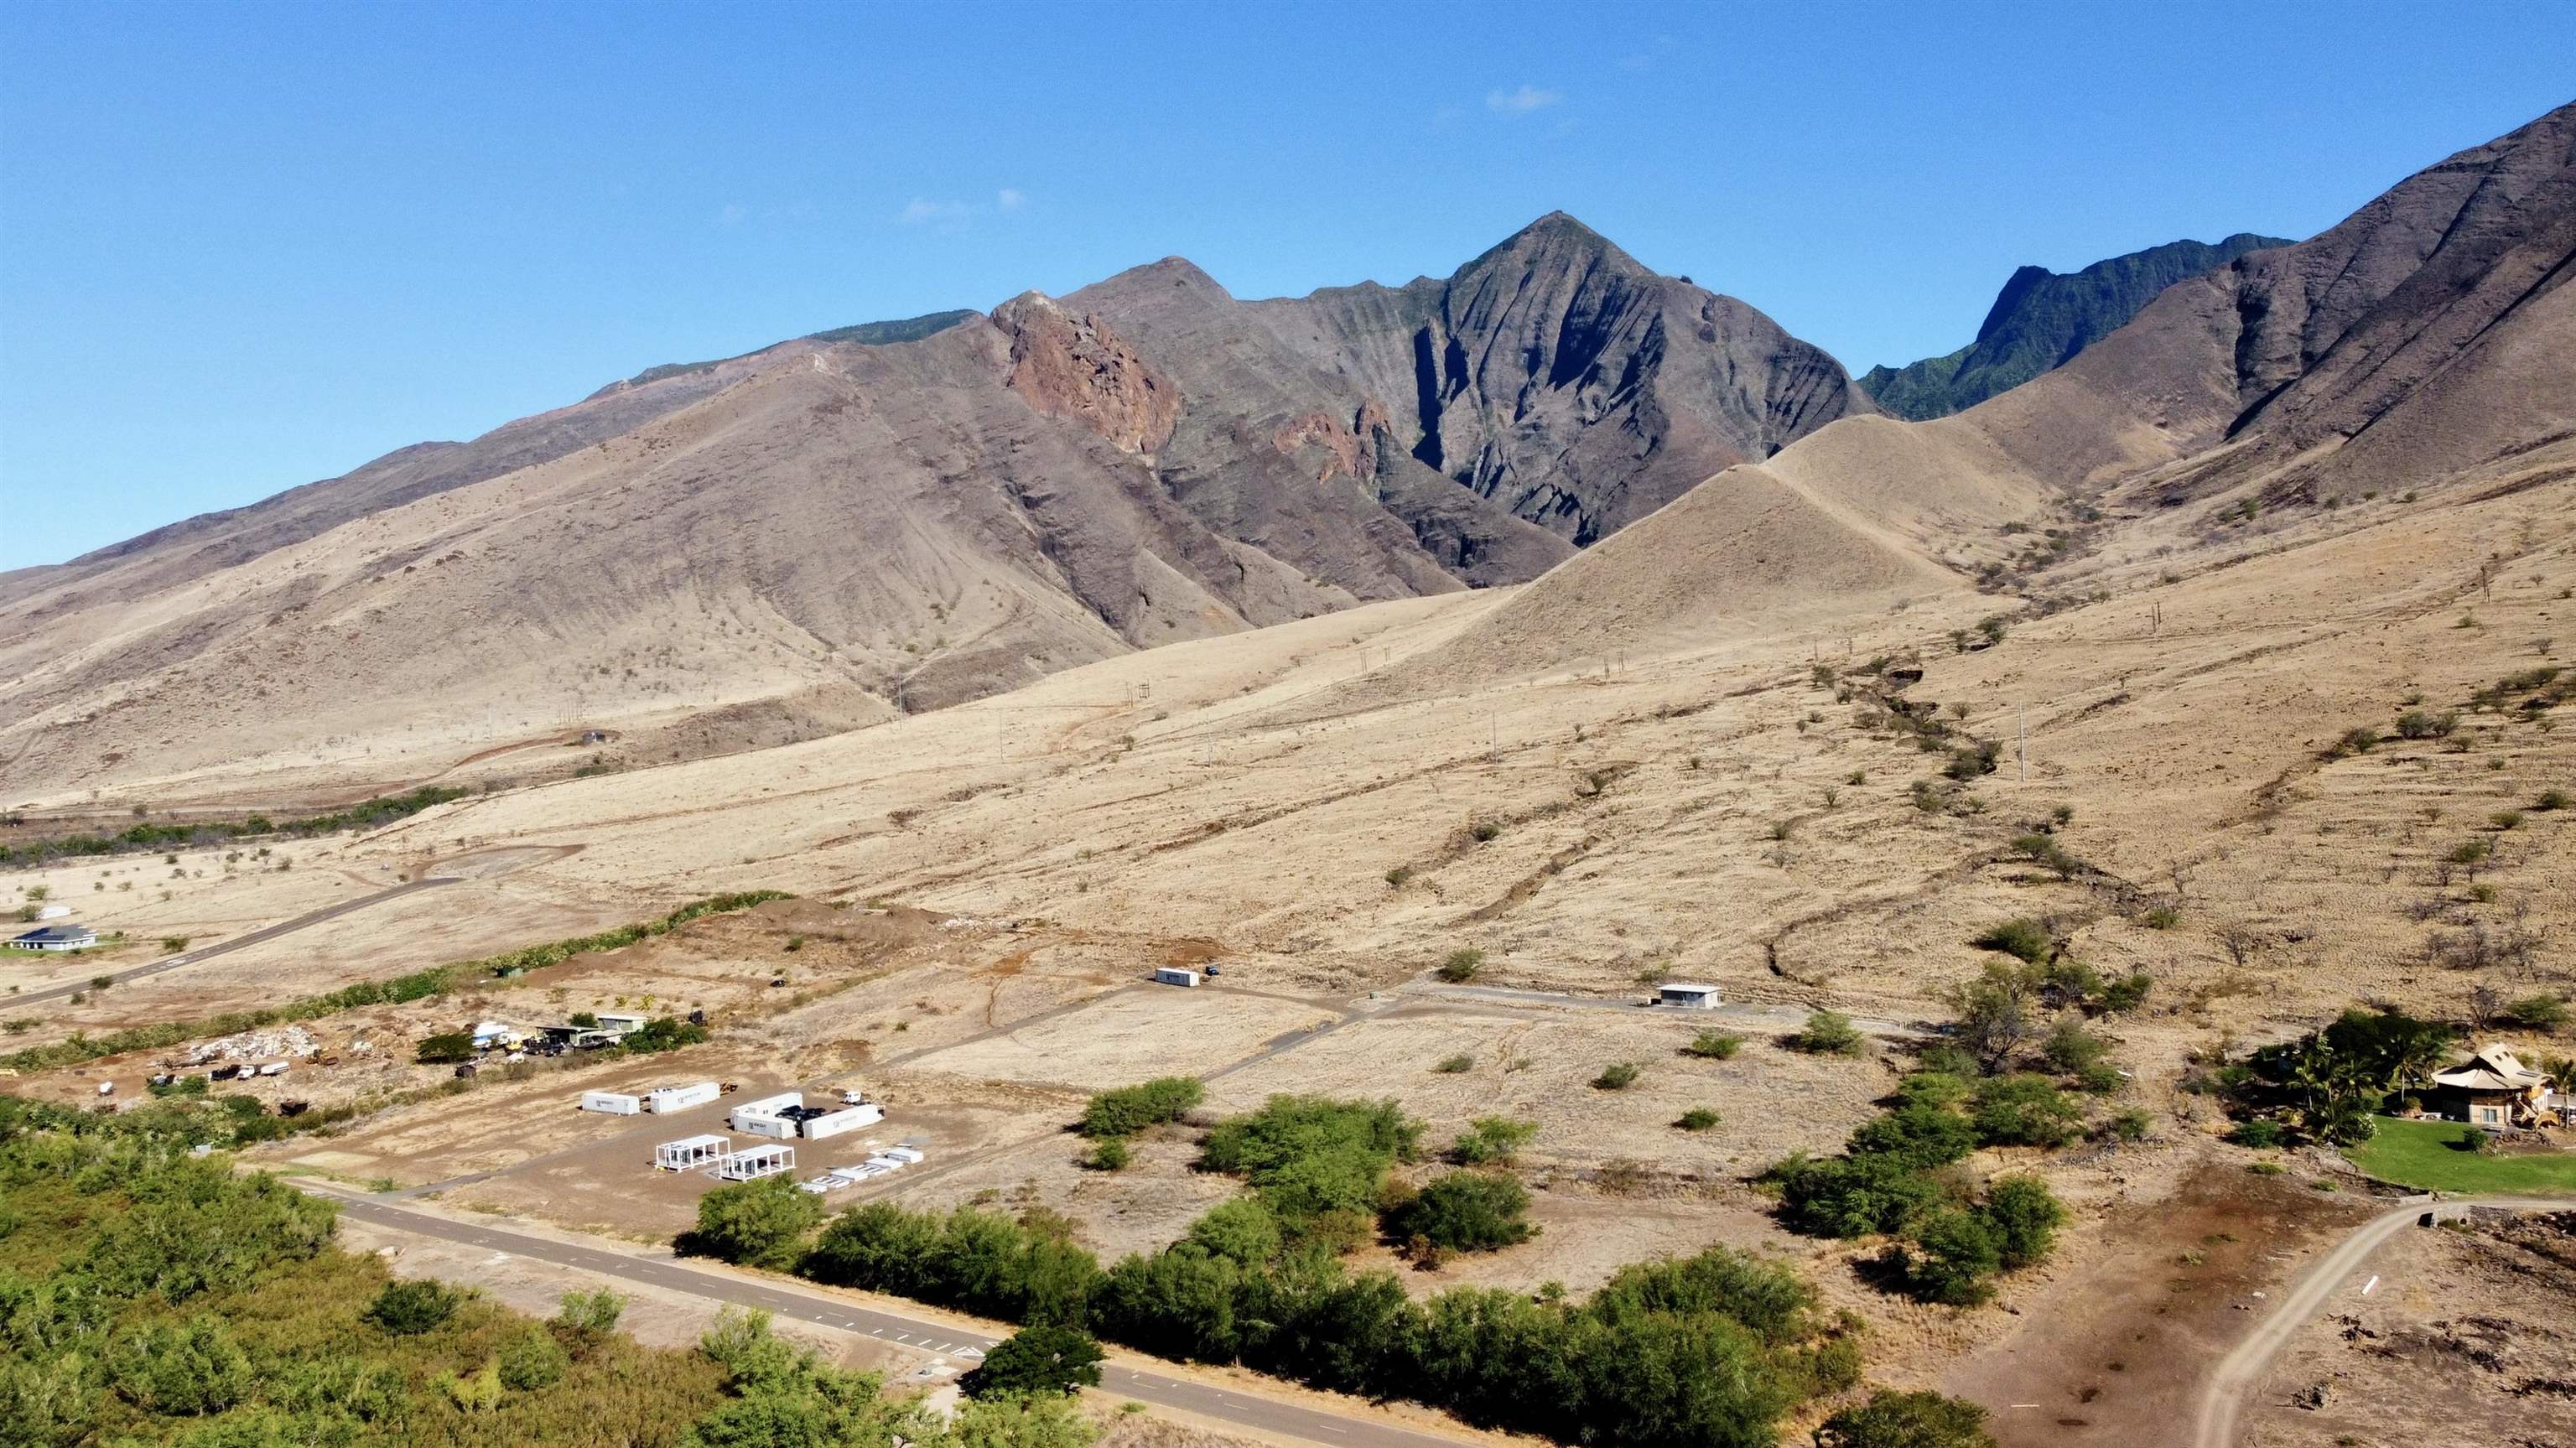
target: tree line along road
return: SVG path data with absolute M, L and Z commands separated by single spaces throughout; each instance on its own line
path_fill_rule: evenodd
M 966 1329 L 936 1320 L 893 1312 L 837 1293 L 785 1279 L 761 1279 L 693 1266 L 671 1258 L 637 1255 L 568 1243 L 479 1222 L 459 1221 L 414 1206 L 350 1194 L 301 1181 L 297 1185 L 335 1202 L 343 1216 L 371 1226 L 501 1252 L 526 1259 L 591 1272 L 603 1277 L 769 1312 L 778 1319 L 854 1331 L 920 1350 L 976 1358 L 1000 1341 L 993 1328 Z M 1347 1448 L 1456 1448 L 1472 1440 L 1407 1429 L 1364 1414 L 1342 1412 L 1228 1390 L 1212 1383 L 1158 1373 L 1114 1353 L 1103 1366 L 1103 1391 L 1198 1417 Z

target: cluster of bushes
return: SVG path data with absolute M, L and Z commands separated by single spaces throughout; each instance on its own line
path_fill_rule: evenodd
M 1458 1288 L 1416 1305 L 1388 1273 L 1349 1273 L 1324 1241 L 1295 1241 L 1257 1197 L 1223 1204 L 1165 1251 L 1125 1258 L 1107 1270 L 1047 1229 L 966 1207 L 940 1218 L 876 1203 L 853 1208 L 834 1221 L 804 1260 L 803 1271 L 819 1280 L 892 1292 L 1028 1323 L 1080 1329 L 1170 1358 L 1251 1366 L 1332 1389 L 1425 1402 L 1483 1424 L 1579 1441 L 1642 1445 L 1769 1445 L 1780 1417 L 1811 1396 L 1845 1389 L 1857 1378 L 1857 1348 L 1789 1269 L 1718 1249 L 1688 1260 L 1628 1267 L 1583 1305 L 1490 1289 Z
M 1889 1110 L 1853 1130 L 1842 1156 L 1818 1159 L 1797 1155 L 1773 1166 L 1764 1179 L 1780 1190 L 1784 1223 L 1805 1234 L 1850 1239 L 1883 1234 L 1897 1239 L 1879 1261 L 1888 1281 L 1925 1300 L 1965 1305 L 1985 1300 L 1995 1275 L 2043 1260 L 2066 1214 L 2043 1183 L 2029 1175 L 1998 1178 L 1978 1193 L 1945 1171 L 1981 1145 L 2057 1145 L 2070 1138 L 2082 1113 L 2045 1078 L 2019 1075 L 1974 1082 L 1950 1071 L 1924 1069 L 1905 1077 Z
M 612 949 L 663 934 L 706 915 L 736 911 L 788 895 L 766 890 L 713 897 L 698 901 L 651 921 L 482 959 L 442 965 L 380 981 L 360 982 L 274 1007 L 129 1028 L 95 1038 L 79 1032 L 61 1041 L 0 1056 L 0 1065 L 24 1072 L 47 1070 L 130 1051 L 162 1049 L 177 1043 L 317 1018 L 368 1006 L 402 1003 L 444 995 L 479 977 L 512 975 L 584 952 Z
M 816 1209 L 810 1196 L 776 1180 L 708 1193 L 694 1244 L 750 1263 L 790 1263 L 815 1281 L 888 1292 L 1023 1324 L 1029 1351 L 991 1360 L 972 1389 L 1032 1381 L 1041 1392 L 1083 1377 L 1089 1333 L 1174 1359 L 1246 1365 L 1332 1389 L 1424 1401 L 1485 1425 L 1585 1441 L 1643 1445 L 1769 1445 L 1781 1417 L 1809 1398 L 1855 1382 L 1859 1357 L 1846 1325 L 1821 1313 L 1810 1290 L 1790 1269 L 1725 1251 L 1626 1269 L 1584 1304 L 1489 1289 L 1457 1288 L 1417 1305 L 1388 1272 L 1350 1272 L 1339 1257 L 1381 1208 L 1386 1234 L 1466 1251 L 1525 1238 L 1526 1193 L 1511 1177 L 1468 1169 L 1437 1177 L 1416 1194 L 1385 1190 L 1393 1165 L 1416 1158 L 1421 1127 L 1390 1104 L 1283 1096 L 1214 1128 L 1203 1142 L 1202 1166 L 1242 1176 L 1255 1191 L 1215 1207 L 1170 1247 L 1103 1266 L 1042 1208 L 1014 1216 L 969 1206 L 923 1214 L 880 1201 L 848 1208 L 805 1247 Z M 1495 1121 L 1462 1136 L 1459 1153 L 1491 1160 L 1527 1139 L 1522 1123 Z
M 1083 1135 L 1094 1139 L 1123 1138 L 1157 1125 L 1177 1122 L 1204 1099 L 1203 1083 L 1191 1077 L 1166 1077 L 1097 1094 L 1090 1099 L 1077 1129 Z
M 401 795 L 372 798 L 342 810 L 278 823 L 261 814 L 234 821 L 204 821 L 174 824 L 137 823 L 114 834 L 77 834 L 0 846 L 0 865 L 38 864 L 52 858 L 98 856 L 130 852 L 204 846 L 246 836 L 281 835 L 303 837 L 367 828 L 399 819 L 465 796 L 463 789 L 425 786 Z

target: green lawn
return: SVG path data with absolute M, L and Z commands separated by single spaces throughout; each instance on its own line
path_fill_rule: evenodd
M 2462 1123 L 2404 1121 L 2379 1117 L 2373 1139 L 2346 1150 L 2346 1156 L 2374 1178 L 2418 1188 L 2463 1193 L 2576 1194 L 2576 1150 L 2526 1155 L 2485 1156 L 2457 1147 L 2462 1135 L 2474 1129 Z

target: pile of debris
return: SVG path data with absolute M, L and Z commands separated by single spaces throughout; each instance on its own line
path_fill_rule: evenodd
M 202 1066 L 218 1062 L 260 1061 L 284 1058 L 309 1058 L 320 1054 L 321 1046 L 311 1032 L 301 1025 L 288 1025 L 281 1028 L 248 1031 L 200 1043 L 170 1065 Z

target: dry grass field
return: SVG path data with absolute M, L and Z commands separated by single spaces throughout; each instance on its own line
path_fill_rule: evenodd
M 1165 1243 L 1234 1184 L 1193 1172 L 1187 1130 L 1143 1140 L 1127 1172 L 1087 1172 L 1067 1128 L 1088 1091 L 1175 1070 L 1207 1079 L 1211 1114 L 1291 1091 L 1396 1098 L 1442 1143 L 1478 1115 L 1538 1122 L 1520 1172 L 1536 1190 L 1535 1240 L 1405 1280 L 1589 1287 L 1622 1262 L 1722 1241 L 1808 1260 L 1828 1294 L 1876 1324 L 1882 1376 L 2052 1407 L 1998 1420 L 2012 1441 L 2075 1442 L 2165 1409 L 2234 1326 L 2231 1304 L 2341 1218 L 2295 1174 L 2262 1212 L 2209 1185 L 2244 1175 L 2205 1103 L 2175 1090 L 2189 1052 L 2289 1037 L 2364 999 L 2458 1017 L 2479 984 L 2509 995 L 2567 985 L 2576 812 L 2535 807 L 2544 790 L 2576 785 L 2576 736 L 2545 710 L 2471 707 L 2478 690 L 2576 647 L 2576 508 L 2558 446 L 2398 499 L 2273 514 L 2204 539 L 2147 509 L 2030 584 L 2076 603 L 2044 614 L 1957 586 L 1778 631 L 1723 629 L 1701 646 L 1626 647 L 1465 688 L 1445 661 L 1531 595 L 1491 592 L 1400 602 L 1089 665 L 993 699 L 782 748 L 471 796 L 368 834 L 289 843 L 281 861 L 136 855 L 12 874 L 127 939 L 104 957 L 2 966 L 20 992 L 149 959 L 163 935 L 207 944 L 426 873 L 472 875 L 205 963 L 31 1010 L 12 1046 L 262 1003 L 645 918 L 716 892 L 779 888 L 799 897 L 438 999 L 308 1022 L 329 1057 L 253 1089 L 272 1099 L 394 1102 L 346 1128 L 265 1148 L 274 1163 L 437 1191 L 448 1204 L 655 1241 L 686 1225 L 704 1180 L 651 1173 L 648 1144 L 714 1120 L 586 1117 L 570 1109 L 579 1090 L 697 1079 L 872 1090 L 891 1104 L 880 1139 L 921 1143 L 925 1164 L 832 1200 L 1046 1202 L 1109 1255 Z M 2050 917 L 2097 968 L 2155 977 L 2147 1006 L 2112 1027 L 2148 1140 L 2031 1160 L 2079 1212 L 2070 1247 L 1982 1311 L 1911 1307 L 1866 1286 L 1849 1249 L 1784 1234 L 1747 1178 L 1791 1150 L 1831 1151 L 1898 1074 L 1894 1041 L 1847 1060 L 1780 1049 L 1781 1021 L 1820 1004 L 1902 1028 L 1945 1020 L 1944 992 L 1980 966 L 1972 935 L 2008 916 Z M 409 1064 L 413 1039 L 485 1016 L 533 1023 L 618 1006 L 709 1013 L 716 1039 L 670 1056 L 548 1068 L 436 1096 L 445 1069 Z M 1999 769 L 1950 789 L 1938 755 L 1869 720 L 1879 657 L 1923 670 L 1901 695 L 2002 746 Z M 2103 1280 L 2155 1281 L 2213 1215 L 2242 1215 L 2243 1271 L 2205 1289 L 2208 1314 L 2177 1325 L 2151 1292 L 2102 1301 Z M 1640 1007 L 1656 977 L 1715 981 L 1731 1001 L 1788 1009 L 1694 1020 Z M 133 1095 L 156 1051 L 18 1079 L 9 1089 L 72 1100 L 106 1079 Z M 2452 734 L 2334 755 L 2337 738 L 2415 707 L 2462 711 Z M 2064 809 L 2053 837 L 2092 869 L 2068 879 L 2019 859 L 2009 842 Z M 2163 1379 L 2074 1359 L 2158 1331 Z M 1678 1047 L 1709 1023 L 1747 1037 L 1730 1061 L 1693 1060 Z M 1443 986 L 1430 968 L 1459 948 L 1484 952 L 1477 993 Z M 1196 992 L 1145 983 L 1167 962 L 1222 969 Z M 1962 652 L 1951 636 L 1999 613 L 2002 642 Z M 1624 1092 L 1588 1084 L 1611 1061 L 1643 1068 Z M 1694 1106 L 1721 1116 L 1704 1134 L 1671 1126 Z M 1564 616 L 1552 636 L 1580 640 L 1604 621 Z M 1919 781 L 1949 791 L 1947 808 L 1918 808 Z

